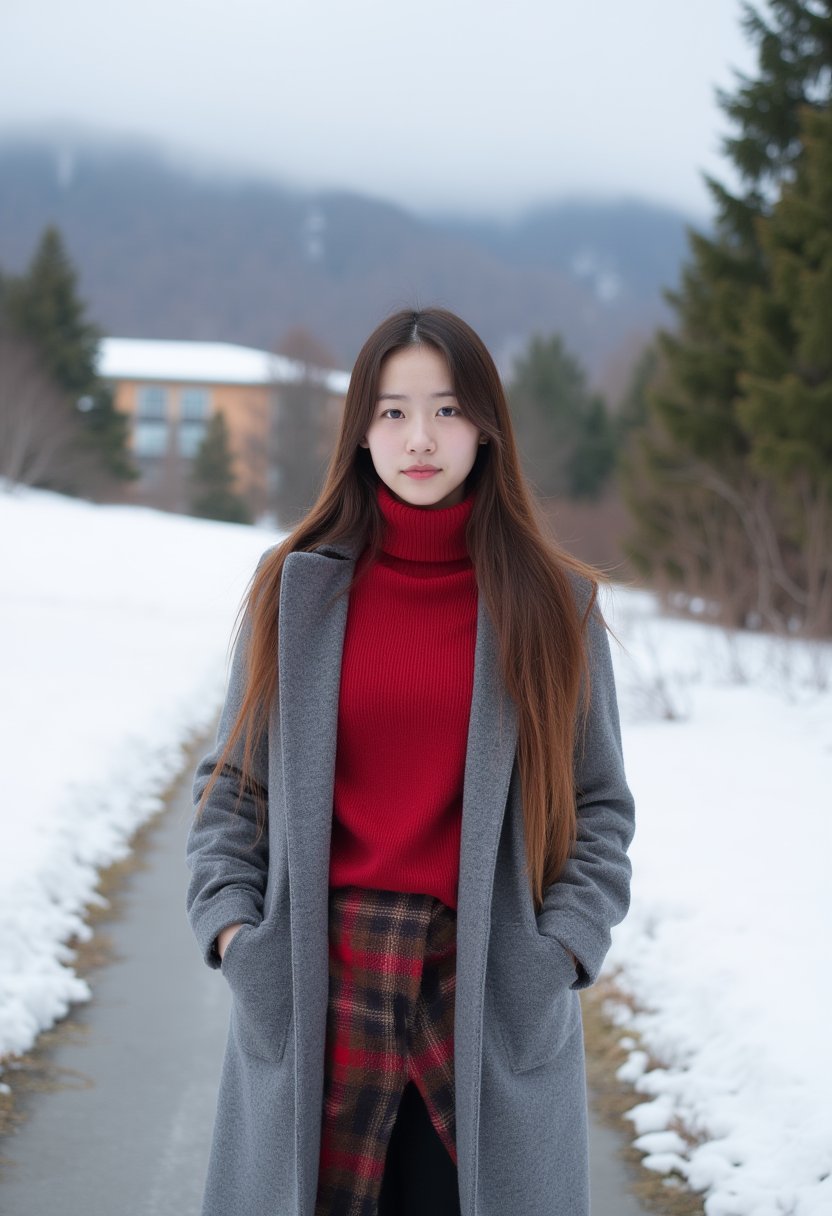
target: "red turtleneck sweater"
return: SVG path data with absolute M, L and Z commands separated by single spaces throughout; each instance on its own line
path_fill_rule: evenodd
M 477 584 L 464 538 L 474 499 L 473 492 L 456 506 L 432 509 L 401 503 L 379 482 L 378 501 L 386 522 L 382 551 L 350 595 L 341 670 L 330 869 L 330 886 L 352 885 L 434 895 L 454 910 L 457 905 L 463 778 L 472 693 L 477 611 Z

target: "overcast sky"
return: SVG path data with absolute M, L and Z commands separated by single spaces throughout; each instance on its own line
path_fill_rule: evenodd
M 420 209 L 499 214 L 563 194 L 638 195 L 672 203 L 702 217 L 711 211 L 700 173 L 702 169 L 731 181 L 718 149 L 726 128 L 713 88 L 733 85 L 732 67 L 751 71 L 755 56 L 739 30 L 740 0 L 377 0 L 121 0 L 0 0 L 0 131 L 56 121 L 79 123 L 112 134 L 152 137 L 172 148 L 230 165 L 256 169 L 299 185 L 355 188 Z

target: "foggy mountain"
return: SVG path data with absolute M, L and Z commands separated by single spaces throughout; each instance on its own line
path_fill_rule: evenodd
M 339 364 L 348 367 L 365 336 L 386 313 L 397 307 L 434 303 L 455 309 L 481 333 L 504 372 L 532 333 L 561 333 L 598 383 L 620 381 L 620 370 L 657 325 L 671 320 L 660 291 L 676 285 L 686 250 L 685 215 L 647 202 L 558 202 L 531 210 L 511 223 L 414 214 L 378 199 L 337 191 L 307 193 L 269 181 L 194 171 L 150 150 L 95 141 L 5 137 L 0 142 L 0 270 L 18 274 L 26 265 L 46 223 L 58 224 L 80 276 L 80 288 L 93 318 L 107 333 L 123 336 L 213 339 L 273 348 L 290 327 L 303 325 L 331 350 Z

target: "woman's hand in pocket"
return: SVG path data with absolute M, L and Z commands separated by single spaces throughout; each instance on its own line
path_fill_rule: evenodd
M 235 923 L 226 927 L 218 934 L 217 941 L 217 951 L 222 962 L 226 948 L 231 940 L 242 927 L 242 923 Z

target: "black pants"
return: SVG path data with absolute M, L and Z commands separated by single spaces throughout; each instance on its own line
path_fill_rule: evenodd
M 457 1168 L 434 1128 L 422 1097 L 413 1082 L 408 1082 L 404 1090 L 389 1143 L 378 1207 L 378 1216 L 460 1216 Z

